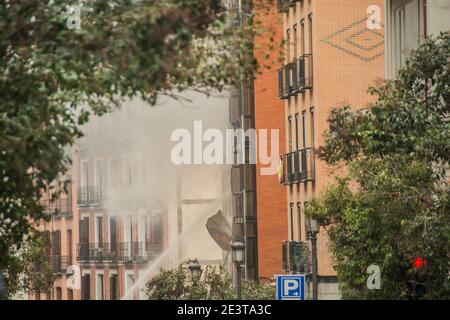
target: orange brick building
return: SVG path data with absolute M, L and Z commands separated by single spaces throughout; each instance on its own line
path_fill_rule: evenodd
M 278 85 L 277 79 L 278 66 L 282 53 L 276 46 L 282 42 L 283 34 L 279 26 L 282 21 L 277 12 L 277 6 L 275 2 L 271 5 L 267 2 L 270 7 L 260 8 L 253 6 L 261 23 L 261 27 L 264 31 L 263 35 L 255 37 L 255 54 L 261 67 L 260 73 L 256 77 L 254 84 L 255 108 L 255 127 L 257 131 L 261 129 L 275 129 L 279 130 L 279 144 L 281 153 L 285 153 L 285 124 L 283 108 L 284 103 L 276 95 Z M 261 280 L 273 278 L 275 274 L 282 274 L 282 253 L 280 249 L 280 244 L 285 238 L 288 228 L 287 216 L 283 213 L 287 211 L 287 195 L 283 187 L 279 182 L 277 175 L 262 175 L 260 170 L 263 166 L 258 162 L 256 167 L 258 236 L 258 258 L 259 276 Z M 269 36 L 273 37 L 274 48 L 267 58 L 268 48 L 271 44 Z M 264 65 L 271 66 L 265 69 Z M 274 151 L 269 150 L 269 154 Z M 270 140 L 267 145 L 270 146 Z
M 323 133 L 329 128 L 327 120 L 332 108 L 348 104 L 356 108 L 366 107 L 374 98 L 367 93 L 368 88 L 378 79 L 384 78 L 384 37 L 383 22 L 384 0 L 314 0 L 286 1 L 280 0 L 278 4 L 280 13 L 284 18 L 283 29 L 286 46 L 284 63 L 278 74 L 279 84 L 279 97 L 284 103 L 287 153 L 283 155 L 283 183 L 286 187 L 287 197 L 287 211 L 289 230 L 286 236 L 287 243 L 306 245 L 307 238 L 304 221 L 304 208 L 312 198 L 318 196 L 325 187 L 334 181 L 335 168 L 330 168 L 317 158 L 316 149 L 324 143 Z M 339 290 L 325 231 L 321 230 L 318 236 L 318 254 L 319 298 L 339 298 Z M 302 272 L 288 262 L 285 266 L 285 272 Z M 288 261 L 293 251 L 285 247 L 284 252 Z

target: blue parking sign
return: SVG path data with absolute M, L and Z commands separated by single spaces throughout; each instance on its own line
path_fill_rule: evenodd
M 276 275 L 276 286 L 277 300 L 305 300 L 306 298 L 305 275 Z

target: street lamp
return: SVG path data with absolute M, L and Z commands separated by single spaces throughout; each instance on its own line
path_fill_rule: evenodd
M 242 300 L 241 279 L 241 265 L 244 261 L 245 245 L 243 242 L 239 241 L 234 241 L 231 245 L 231 246 L 233 257 L 234 262 L 236 266 L 237 276 L 237 292 L 238 300 Z
M 192 279 L 195 285 L 198 282 L 201 276 L 202 271 L 201 266 L 198 261 L 197 259 L 190 261 L 188 268 L 190 270 Z
M 305 220 L 306 229 L 307 229 L 308 238 L 311 242 L 312 264 L 312 272 L 313 294 L 313 300 L 318 300 L 318 272 L 317 249 L 317 234 L 319 233 L 320 227 L 319 223 L 313 217 L 307 216 Z

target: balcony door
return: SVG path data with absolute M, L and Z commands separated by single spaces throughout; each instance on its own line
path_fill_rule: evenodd
M 117 300 L 119 299 L 118 294 L 118 275 L 116 274 L 111 274 L 110 277 L 110 300 Z
M 80 183 L 80 194 L 79 196 L 83 203 L 88 201 L 88 195 L 89 175 L 89 162 L 87 161 L 83 161 L 81 162 Z
M 96 278 L 96 300 L 104 300 L 104 274 L 102 273 L 97 273 Z
M 125 218 L 125 222 L 124 237 L 125 242 L 124 246 L 125 248 L 125 252 L 124 256 L 128 258 L 129 259 L 131 259 L 132 253 L 133 232 L 132 217 L 133 216 L 129 215 L 128 214 Z
M 145 259 L 147 255 L 147 242 L 146 244 L 147 238 L 147 217 L 145 214 L 141 214 L 139 217 L 138 230 L 139 243 L 138 244 L 138 256 L 143 258 L 141 259 Z
M 94 184 L 92 192 L 94 193 L 94 197 L 95 201 L 100 201 L 102 198 L 103 177 L 102 176 L 102 161 L 100 160 L 96 160 L 95 163 L 95 167 Z
M 158 254 L 162 248 L 163 238 L 163 227 L 162 218 L 163 216 L 161 212 L 157 212 L 159 213 L 155 213 L 151 220 L 151 227 L 150 225 L 151 230 L 150 234 L 152 246 L 152 250 L 154 254 Z
M 114 256 L 117 256 L 118 251 L 117 242 L 117 217 L 115 216 L 111 216 L 110 219 L 110 223 L 109 225 L 110 229 L 109 233 L 110 237 L 110 245 L 111 251 Z
M 125 294 L 128 294 L 129 292 L 133 287 L 135 282 L 134 278 L 134 274 L 131 272 L 125 274 Z M 132 300 L 134 298 L 134 294 L 133 293 L 133 297 Z
M 79 249 L 79 256 L 81 260 L 88 260 L 89 256 L 89 225 L 90 225 L 88 216 L 86 216 L 81 219 L 80 218 L 79 229 L 79 242 L 80 240 Z
M 97 216 L 96 219 L 95 229 L 96 237 L 96 241 L 98 248 L 103 248 L 103 242 L 104 244 L 103 235 L 103 217 L 101 216 Z
M 90 274 L 85 274 L 82 276 L 81 291 L 81 300 L 90 300 Z
M 62 231 L 59 230 L 52 232 L 52 241 L 51 239 L 52 247 L 51 245 L 52 251 L 52 268 L 54 272 L 61 272 L 61 232 Z

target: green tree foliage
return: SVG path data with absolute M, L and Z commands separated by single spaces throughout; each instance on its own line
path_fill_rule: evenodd
M 236 291 L 232 285 L 232 281 L 230 277 L 223 267 L 211 266 L 206 266 L 199 281 L 193 282 L 187 263 L 181 263 L 178 268 L 167 270 L 160 270 L 160 274 L 151 279 L 147 284 L 147 294 L 149 299 L 164 300 L 231 300 L 237 298 Z M 243 299 L 258 300 L 271 300 L 275 298 L 275 292 L 273 287 L 269 285 L 265 285 L 252 281 L 243 281 Z
M 450 36 L 447 32 L 436 39 L 428 40 L 412 54 L 396 80 L 386 82 L 371 90 L 379 99 L 367 110 L 352 112 L 348 106 L 334 110 L 329 118 L 330 126 L 324 147 L 320 149 L 321 158 L 334 165 L 347 165 L 349 175 L 340 179 L 318 198 L 312 202 L 306 213 L 317 218 L 327 230 L 331 240 L 331 248 L 335 258 L 335 265 L 345 298 L 371 298 L 400 299 L 408 297 L 406 281 L 425 282 L 427 289 L 426 298 L 450 299 L 450 196 L 448 174 L 450 157 Z M 366 286 L 366 268 L 372 264 L 380 265 L 382 281 L 381 290 L 368 290 Z M 426 267 L 417 269 L 412 266 L 416 257 L 424 257 L 427 261 Z
M 101 115 L 120 105 L 121 101 L 135 97 L 154 104 L 160 94 L 179 98 L 178 93 L 188 88 L 210 93 L 212 89 L 222 90 L 227 86 L 252 77 L 257 65 L 252 53 L 252 40 L 255 33 L 251 22 L 239 28 L 230 22 L 220 0 L 170 0 L 148 1 L 126 0 L 75 1 L 51 0 L 29 1 L 7 0 L 0 2 L 0 250 L 0 272 L 7 270 L 6 275 L 17 279 L 20 268 L 16 272 L 10 268 L 13 258 L 12 249 L 20 251 L 24 238 L 35 232 L 36 222 L 50 219 L 39 201 L 42 193 L 65 172 L 70 162 L 68 148 L 81 134 L 79 126 L 87 121 L 91 114 Z M 69 4 L 80 6 L 80 29 L 68 28 Z M 250 12 L 248 22 L 252 21 Z
M 9 256 L 8 264 L 3 268 L 2 273 L 5 279 L 5 289 L 7 296 L 1 299 L 11 298 L 16 294 L 38 293 L 47 292 L 53 283 L 54 279 L 54 275 L 50 267 L 48 259 L 48 252 L 46 252 L 45 245 L 41 237 L 37 236 L 36 239 L 28 239 L 23 241 L 20 246 L 14 245 L 6 252 L 1 252 Z

